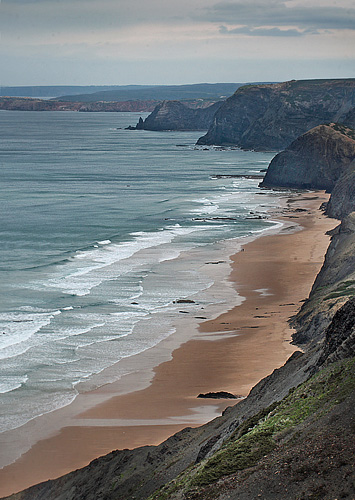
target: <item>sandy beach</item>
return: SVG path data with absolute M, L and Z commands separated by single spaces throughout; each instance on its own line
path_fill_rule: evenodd
M 9 458 L 13 449 L 28 439 L 28 449 L 20 458 L 0 470 L 0 496 L 5 496 L 42 481 L 60 476 L 70 471 L 86 465 L 95 458 L 116 449 L 158 444 L 177 431 L 187 426 L 196 426 L 218 415 L 236 401 L 197 399 L 199 393 L 224 390 L 244 398 L 258 381 L 282 365 L 297 347 L 290 343 L 292 332 L 287 320 L 297 312 L 306 297 L 322 264 L 330 238 L 325 233 L 337 225 L 337 221 L 325 217 L 319 209 L 320 205 L 328 199 L 328 195 L 322 192 L 301 194 L 285 200 L 285 207 L 272 217 L 286 223 L 277 234 L 266 235 L 244 245 L 242 250 L 231 257 L 232 269 L 229 280 L 245 301 L 211 320 L 204 320 L 202 312 L 198 330 L 193 327 L 189 331 L 186 317 L 177 328 L 177 333 L 165 340 L 158 346 L 135 357 L 136 371 L 122 380 L 82 394 L 69 406 L 36 419 L 17 431 L 8 431 L 1 452 Z M 152 372 L 141 370 L 147 357 L 156 366 Z

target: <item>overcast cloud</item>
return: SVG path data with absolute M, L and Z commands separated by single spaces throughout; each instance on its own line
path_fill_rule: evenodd
M 59 84 L 191 83 L 201 81 L 276 81 L 295 78 L 355 77 L 354 53 L 355 41 L 355 10 L 353 0 L 254 0 L 243 1 L 187 0 L 38 0 L 3 0 L 0 4 L 1 39 L 0 56 L 2 85 Z
M 206 17 L 209 21 L 214 22 L 219 21 L 224 23 L 233 24 L 245 25 L 251 28 L 269 26 L 279 27 L 288 26 L 295 26 L 301 31 L 306 29 L 319 30 L 342 30 L 346 29 L 355 30 L 355 8 L 350 7 L 335 7 L 325 6 L 321 8 L 308 5 L 302 6 L 288 6 L 284 1 L 272 1 L 270 2 L 260 1 L 247 3 L 243 2 L 225 2 L 217 4 L 211 8 L 206 10 Z

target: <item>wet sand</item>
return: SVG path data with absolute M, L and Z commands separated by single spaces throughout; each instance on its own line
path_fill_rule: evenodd
M 330 239 L 324 233 L 336 225 L 336 221 L 324 217 L 318 208 L 329 196 L 322 193 L 309 193 L 294 197 L 281 214 L 275 214 L 275 218 L 287 222 L 279 233 L 261 237 L 245 245 L 242 251 L 231 257 L 232 267 L 230 279 L 237 290 L 245 299 L 242 304 L 234 307 L 213 320 L 202 320 L 198 331 L 191 327 L 191 332 L 180 332 L 182 338 L 190 338 L 174 350 L 168 361 L 162 362 L 159 353 L 172 351 L 175 343 L 171 338 L 136 358 L 137 372 L 125 378 L 126 390 L 122 392 L 122 381 L 107 385 L 98 390 L 79 396 L 74 404 L 28 423 L 17 435 L 23 440 L 23 431 L 38 436 L 34 445 L 16 461 L 0 470 L 0 495 L 3 496 L 86 465 L 93 459 L 113 450 L 160 443 L 169 436 L 187 426 L 196 426 L 220 414 L 224 408 L 233 404 L 233 400 L 209 400 L 197 398 L 198 393 L 223 390 L 245 397 L 257 382 L 283 364 L 296 348 L 290 342 L 292 333 L 287 320 L 297 311 L 308 294 L 322 263 Z M 152 356 L 157 363 L 153 373 L 146 373 L 143 388 L 133 391 L 142 375 L 139 369 L 142 356 Z M 9 432 L 5 449 L 9 449 L 17 434 Z M 189 321 L 185 320 L 179 328 L 185 329 Z M 297 223 L 304 230 L 294 230 Z

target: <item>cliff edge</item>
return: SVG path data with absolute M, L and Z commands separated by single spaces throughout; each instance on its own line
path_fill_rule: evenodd
M 235 145 L 244 149 L 265 150 L 280 150 L 286 147 L 300 135 L 322 123 L 339 122 L 355 127 L 355 79 L 340 79 L 338 80 L 295 80 L 278 84 L 266 85 L 254 85 L 241 87 L 229 98 L 225 102 L 217 112 L 207 133 L 197 141 L 199 145 Z

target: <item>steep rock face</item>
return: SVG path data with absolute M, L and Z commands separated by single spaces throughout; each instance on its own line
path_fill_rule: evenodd
M 353 356 L 355 352 L 355 298 L 352 298 L 345 303 L 336 313 L 333 318 L 331 323 L 325 333 L 325 337 L 323 351 L 318 363 L 320 365 L 325 363 L 328 364 L 339 360 L 348 358 Z
M 309 297 L 302 307 L 298 314 L 294 317 L 292 322 L 297 331 L 294 336 L 294 340 L 298 345 L 310 343 L 313 344 L 322 339 L 323 333 L 330 323 L 335 313 L 349 298 L 355 296 L 355 211 L 343 220 L 340 226 L 335 230 L 330 244 L 326 254 L 324 263 L 317 277 L 313 286 Z
M 319 124 L 331 122 L 339 122 L 352 126 L 355 118 L 354 112 L 355 102 L 355 79 L 345 79 L 343 80 L 318 80 L 292 81 L 279 84 L 247 86 L 239 88 L 221 107 L 216 114 L 206 135 L 197 140 L 199 144 L 236 145 L 244 149 L 267 150 L 278 150 L 283 149 L 299 136 Z
M 214 115 L 223 102 L 218 102 L 204 108 L 193 109 L 178 101 L 163 101 L 162 103 L 158 104 L 150 115 L 144 120 L 139 121 L 135 128 L 138 130 L 150 130 L 154 131 L 171 130 L 200 130 L 207 129 L 212 121 Z
M 329 125 L 320 125 L 312 129 L 296 139 L 286 149 L 275 156 L 271 162 L 261 186 L 266 187 L 280 187 L 322 189 L 332 191 L 338 179 L 345 173 L 347 168 L 355 157 L 355 130 L 334 123 Z
M 331 197 L 327 205 L 326 214 L 334 218 L 342 219 L 355 210 L 355 159 L 349 166 L 346 172 L 337 182 L 332 192 Z

